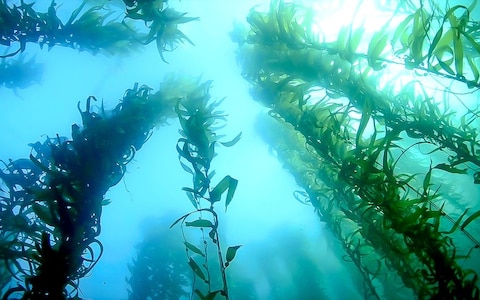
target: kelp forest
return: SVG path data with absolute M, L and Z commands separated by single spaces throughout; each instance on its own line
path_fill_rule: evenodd
M 227 37 L 236 76 L 245 84 L 249 96 L 239 100 L 259 105 L 258 134 L 298 187 L 283 196 L 294 205 L 306 206 L 323 227 L 334 238 L 336 258 L 351 271 L 344 276 L 345 289 L 354 289 L 361 299 L 480 299 L 480 136 L 480 7 L 476 1 L 397 0 L 317 1 L 272 0 L 255 3 L 246 10 L 247 14 L 228 21 L 230 28 L 215 28 Z M 182 0 L 52 1 L 48 3 L 0 0 L 0 93 L 11 89 L 15 96 L 42 84 L 42 74 L 48 71 L 48 63 L 38 62 L 34 52 L 67 48 L 77 54 L 111 60 L 141 55 L 153 47 L 163 81 L 155 86 L 134 78 L 127 87 L 113 82 L 108 88 L 124 95 L 116 102 L 90 89 L 82 100 L 73 92 L 70 99 L 63 99 L 79 116 L 70 127 L 47 133 L 25 146 L 30 154 L 20 158 L 0 157 L 0 282 L 2 299 L 83 299 L 82 282 L 97 271 L 106 251 L 102 233 L 102 214 L 121 199 L 109 198 L 109 191 L 128 182 L 129 172 L 150 140 L 172 126 L 177 128 L 175 143 L 156 146 L 175 149 L 176 168 L 186 176 L 188 182 L 178 181 L 177 195 L 157 193 L 156 203 L 179 197 L 191 210 L 147 223 L 139 244 L 131 246 L 135 255 L 122 263 L 128 270 L 124 286 L 108 287 L 124 290 L 129 299 L 352 299 L 331 291 L 323 279 L 330 275 L 322 267 L 320 247 L 284 230 L 277 248 L 265 235 L 261 265 L 241 265 L 252 245 L 228 232 L 226 222 L 247 200 L 240 191 L 251 189 L 228 163 L 220 168 L 216 162 L 240 145 L 250 134 L 237 127 L 225 134 L 225 129 L 231 126 L 228 101 L 237 91 L 217 97 L 211 95 L 220 83 L 199 73 L 194 76 L 182 74 L 176 54 L 187 49 L 192 52 L 211 34 L 191 35 L 192 27 L 222 16 L 210 10 L 200 17 L 193 14 L 198 7 L 218 4 Z M 287 254 L 283 272 L 268 262 L 281 251 Z M 262 164 L 253 160 L 244 162 L 253 178 Z M 343 12 L 341 24 L 333 22 L 333 9 Z M 2 129 L 3 145 L 16 134 Z M 262 279 L 249 269 L 263 269 L 269 279 Z M 160 181 L 171 171 L 163 169 L 153 176 Z M 0 107 L 8 101 L 31 101 L 27 98 L 1 99 Z M 248 157 L 255 156 L 255 145 L 248 145 Z M 263 218 L 273 217 L 277 211 L 270 208 Z M 47 99 L 35 99 L 55 111 Z M 118 216 L 117 223 L 128 222 L 128 216 Z

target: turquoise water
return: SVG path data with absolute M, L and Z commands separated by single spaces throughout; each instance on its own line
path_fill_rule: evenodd
M 3 139 L 0 151 L 0 158 L 4 161 L 28 158 L 31 150 L 28 144 L 58 135 L 70 137 L 72 124 L 81 124 L 81 117 L 76 104 L 84 107 L 88 96 L 94 96 L 108 108 L 115 108 L 127 88 L 132 88 L 135 83 L 145 84 L 157 91 L 166 75 L 173 73 L 213 81 L 210 93 L 214 99 L 225 99 L 219 107 L 228 115 L 227 126 L 220 131 L 230 139 L 242 131 L 242 138 L 234 147 L 218 149 L 212 168 L 216 170 L 214 181 L 229 175 L 239 180 L 235 196 L 226 213 L 220 204 L 220 230 L 224 246 L 242 245 L 228 269 L 232 299 L 298 299 L 340 299 L 351 300 L 364 298 L 362 279 L 352 263 L 343 260 L 344 253 L 339 243 L 325 227 L 312 206 L 303 204 L 295 199 L 294 192 L 301 189 L 275 156 L 275 152 L 264 140 L 260 128 L 269 110 L 251 99 L 248 83 L 241 77 L 241 67 L 237 65 L 235 52 L 237 48 L 228 35 L 234 20 L 243 20 L 253 6 L 260 4 L 268 8 L 268 1 L 183 0 L 170 2 L 171 7 L 201 19 L 182 25 L 182 30 L 195 45 L 184 44 L 174 51 L 164 53 L 165 64 L 153 43 L 128 55 L 96 55 L 58 46 L 41 49 L 35 44 L 28 44 L 25 53 L 44 66 L 38 83 L 19 89 L 0 88 L 0 103 L 1 107 L 0 130 Z M 171 119 L 167 124 L 154 129 L 151 137 L 128 165 L 124 178 L 105 195 L 112 202 L 103 208 L 100 240 L 104 249 L 103 255 L 90 273 L 80 280 L 79 296 L 88 299 L 127 299 L 129 287 L 127 280 L 131 276 L 129 267 L 136 256 L 139 244 L 150 231 L 160 231 L 161 257 L 168 264 L 167 256 L 177 263 L 186 258 L 181 233 L 177 228 L 167 229 L 174 221 L 193 209 L 182 188 L 191 184 L 191 176 L 181 168 L 176 147 L 180 126 L 177 119 Z M 58 12 L 67 15 L 77 6 L 71 2 L 60 7 Z M 479 191 L 476 187 L 464 193 L 477 200 Z M 122 6 L 114 1 L 107 1 L 115 10 Z M 187 281 L 193 277 L 190 269 L 185 268 Z M 332 36 L 339 31 L 332 23 Z M 342 21 L 348 20 L 350 11 L 343 15 Z M 457 180 L 457 186 L 461 193 L 462 180 Z M 200 238 L 192 234 L 192 241 Z M 188 291 L 189 285 L 180 288 Z

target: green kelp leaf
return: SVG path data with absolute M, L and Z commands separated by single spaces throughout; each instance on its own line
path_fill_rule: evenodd
M 186 194 L 188 198 L 192 204 L 196 209 L 198 209 L 198 205 L 197 201 L 194 196 L 194 193 L 192 192 L 186 191 Z
M 188 263 L 191 268 L 197 276 L 207 283 L 208 283 L 204 274 L 199 265 L 190 257 Z
M 178 222 L 182 221 L 190 215 L 191 214 L 188 214 L 184 215 L 173 222 L 172 225 L 171 224 L 169 228 L 171 228 L 177 224 Z
M 467 169 L 460 169 L 456 168 L 444 163 L 440 163 L 435 166 L 434 169 L 439 169 L 452 173 L 463 174 L 467 174 Z
M 188 249 L 195 253 L 196 253 L 204 257 L 205 256 L 204 254 L 199 248 L 192 244 L 186 241 L 184 243 L 187 248 Z
M 183 169 L 187 172 L 191 174 L 193 174 L 193 172 L 191 168 L 185 164 L 179 159 L 179 161 Z
M 464 46 L 461 39 L 461 34 L 465 32 L 465 26 L 468 21 L 469 16 L 469 12 L 467 7 L 462 5 L 456 5 L 447 11 L 444 21 L 448 18 L 451 28 L 454 33 L 452 37 L 455 55 L 454 54 L 456 73 L 456 77 L 463 78 L 464 52 Z M 458 9 L 465 10 L 465 12 L 459 20 L 453 13 Z
M 89 1 L 84 0 L 80 6 L 72 12 L 72 13 L 69 19 L 65 25 L 65 26 L 70 25 L 73 23 L 81 11 L 87 3 Z
M 217 291 L 210 292 L 209 295 L 208 293 L 205 299 L 208 300 L 213 300 L 218 293 L 222 291 L 221 290 L 217 290 Z
M 213 300 L 218 293 L 222 291 L 220 290 L 219 290 L 211 292 L 205 296 L 203 294 L 200 290 L 196 289 L 194 291 L 201 300 Z
M 465 32 L 461 31 L 460 33 L 466 38 L 477 52 L 478 53 L 480 54 L 480 44 L 476 42 L 474 38 L 469 34 Z
M 442 69 L 451 75 L 455 76 L 455 72 L 453 70 L 450 66 L 450 65 L 453 61 L 453 58 L 450 59 L 446 61 L 442 61 L 441 59 L 437 57 L 438 61 L 438 66 L 442 67 L 440 68 Z M 450 51 L 452 51 L 451 48 Z M 452 54 L 453 56 L 453 51 Z M 436 67 L 435 69 L 437 69 Z
M 183 157 L 193 165 L 198 161 L 195 157 L 192 157 L 189 151 L 188 144 L 189 146 L 189 142 L 188 140 L 184 138 L 180 138 L 177 143 L 176 148 L 179 155 L 179 159 L 180 161 L 180 157 Z M 181 142 L 183 146 L 181 148 L 180 146 Z
M 388 35 L 385 31 L 385 29 L 382 29 L 382 30 L 375 33 L 370 41 L 367 52 L 369 66 L 374 70 L 377 71 L 383 68 L 382 64 L 378 62 L 378 60 L 381 54 L 384 50 L 387 44 L 388 36 Z
M 443 211 L 446 202 L 443 202 L 441 207 L 439 209 L 437 205 L 434 206 L 434 207 L 439 214 L 439 216 L 434 218 L 433 224 L 434 232 L 438 232 L 439 230 L 440 225 L 441 217 L 443 217 L 447 214 Z
M 223 146 L 228 147 L 230 147 L 236 144 L 240 139 L 241 138 L 242 132 L 240 132 L 235 138 L 230 141 L 226 142 L 220 142 Z
M 461 41 L 460 36 L 454 38 L 454 47 L 455 59 L 456 76 L 459 77 L 463 77 L 463 68 L 464 54 L 464 50 L 463 45 Z
M 102 206 L 106 206 L 110 204 L 112 201 L 111 199 L 103 199 L 101 203 Z
M 209 177 L 207 178 L 211 180 L 214 176 L 215 176 L 216 172 L 217 171 L 214 170 L 210 171 L 207 177 Z
M 352 64 L 354 60 L 353 57 L 355 54 L 360 43 L 362 36 L 364 32 L 364 27 L 356 28 L 353 32 L 352 28 L 350 31 L 350 35 L 349 39 L 347 43 L 346 52 L 347 52 L 346 57 Z
M 211 162 L 215 156 L 215 142 L 212 142 L 209 146 L 205 155 L 206 155 L 206 157 L 205 161 L 207 162 Z
M 395 45 L 399 40 L 402 46 L 402 49 L 398 50 L 396 54 L 403 53 L 408 49 L 407 41 L 409 36 L 408 31 L 408 27 L 412 21 L 414 17 L 414 13 L 406 17 L 397 27 L 392 38 L 392 45 Z
M 443 34 L 443 22 L 436 34 L 429 48 L 427 56 L 428 57 L 428 61 L 430 64 L 430 59 L 432 55 L 433 52 L 437 46 Z
M 423 187 L 424 193 L 427 193 L 427 191 L 429 188 L 431 184 L 430 181 L 431 181 L 431 177 L 432 169 L 431 164 L 429 170 L 426 174 L 423 183 Z
M 192 204 L 197 210 L 198 208 L 198 202 L 197 198 L 201 198 L 203 196 L 202 194 L 202 190 L 197 188 L 198 189 L 194 189 L 189 187 L 183 187 L 182 190 L 185 191 L 188 198 Z
M 225 266 L 227 267 L 230 262 L 234 259 L 237 251 L 242 245 L 236 245 L 238 246 L 234 246 L 228 247 L 226 254 L 226 262 Z
M 213 229 L 214 225 L 211 222 L 211 221 L 203 219 L 199 219 L 191 222 L 185 222 L 185 225 L 189 227 L 212 227 Z
M 203 294 L 199 289 L 195 289 L 195 291 L 194 291 L 201 300 L 205 300 L 206 298 Z
M 453 233 L 460 225 L 460 223 L 465 215 L 466 215 L 469 210 L 468 207 L 458 218 L 454 223 L 452 227 L 449 231 L 445 232 L 443 232 L 441 233 L 449 234 Z
M 228 175 L 227 175 L 220 181 L 210 193 L 210 203 L 214 203 L 221 200 L 221 195 L 228 189 L 225 206 L 227 208 L 233 198 L 234 193 L 238 184 L 238 180 L 235 179 Z
M 428 14 L 425 9 L 421 8 L 416 11 L 414 15 L 412 34 L 411 36 L 413 40 L 410 45 L 410 54 L 413 61 L 413 66 L 411 67 L 416 67 L 421 64 L 424 59 L 423 50 L 424 42 L 427 36 L 426 28 L 430 26 L 430 22 L 433 17 Z
M 397 182 L 400 187 L 402 187 L 407 184 L 418 175 L 420 174 L 418 173 L 414 174 L 400 174 L 396 177 L 398 178 Z
M 439 222 L 439 219 L 445 214 L 441 211 L 431 210 L 427 210 L 422 213 L 422 219 L 435 219 L 436 222 Z
M 371 116 L 372 110 L 371 104 L 372 100 L 370 98 L 366 97 L 362 109 L 362 113 L 357 132 L 356 137 L 356 146 L 360 146 L 362 136 L 367 126 Z
M 225 205 L 225 211 L 232 200 L 234 193 L 238 184 L 238 180 L 231 178 L 229 185 L 229 188 L 227 194 Z
M 195 194 L 199 192 L 194 189 L 189 187 L 182 187 L 182 190 L 187 192 Z
M 453 47 L 454 46 L 450 45 L 453 38 L 453 33 L 452 29 L 448 29 L 448 30 L 442 37 L 436 46 L 432 51 L 431 57 L 428 57 L 430 66 L 434 68 L 436 71 L 440 71 L 442 68 L 450 74 L 454 73 L 450 66 L 451 66 L 454 60 L 454 52 Z M 439 65 L 433 65 L 434 61 L 439 61 Z
M 463 231 L 466 226 L 467 226 L 476 219 L 480 217 L 480 210 L 479 210 L 468 217 L 461 226 L 461 230 Z

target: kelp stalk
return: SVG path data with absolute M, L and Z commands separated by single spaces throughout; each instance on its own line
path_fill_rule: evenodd
M 106 110 L 103 106 L 96 108 L 90 103 L 95 98 L 89 97 L 84 111 L 79 108 L 82 118 L 82 127 L 76 124 L 72 125 L 72 138 L 49 138 L 43 143 L 35 142 L 30 158 L 13 161 L 6 165 L 6 172 L 2 172 L 0 177 L 8 190 L 7 197 L 2 195 L 2 205 L 9 210 L 2 211 L 2 221 L 7 221 L 6 217 L 22 220 L 13 224 L 6 228 L 2 250 L 9 254 L 5 259 L 7 269 L 20 281 L 19 273 L 24 276 L 24 284 L 9 289 L 3 297 L 6 299 L 17 293 L 22 293 L 24 299 L 63 299 L 78 296 L 78 280 L 83 277 L 92 269 L 102 252 L 102 245 L 97 238 L 100 234 L 102 206 L 110 202 L 103 198 L 108 189 L 118 183 L 125 173 L 126 164 L 131 161 L 135 153 L 148 140 L 152 129 L 174 115 L 174 106 L 181 94 L 172 89 L 152 93 L 149 87 L 136 84 L 134 88 L 126 91 L 121 103 L 111 110 Z M 166 82 L 166 87 L 175 86 L 170 82 Z M 32 230 L 26 230 L 25 221 Z
M 240 139 L 241 134 L 237 135 L 231 142 L 221 142 L 215 130 L 218 126 L 218 122 L 225 119 L 224 113 L 215 109 L 221 102 L 213 102 L 209 103 L 210 97 L 208 93 L 211 81 L 207 81 L 179 101 L 176 107 L 176 111 L 181 125 L 181 133 L 182 137 L 178 140 L 177 147 L 180 162 L 184 170 L 191 174 L 193 178 L 193 187 L 187 187 L 183 188 L 195 209 L 176 220 L 171 226 L 181 223 L 183 233 L 183 226 L 197 228 L 202 232 L 203 245 L 199 248 L 186 240 L 184 235 L 188 263 L 196 277 L 202 280 L 209 287 L 205 296 L 200 289 L 195 287 L 195 279 L 191 290 L 201 299 L 213 299 L 218 293 L 229 300 L 229 293 L 226 273 L 226 269 L 234 258 L 240 246 L 229 246 L 224 257 L 218 230 L 219 224 L 219 219 L 214 207 L 215 203 L 221 201 L 222 195 L 226 193 L 225 200 L 225 210 L 230 205 L 234 195 L 238 181 L 230 176 L 226 176 L 213 188 L 211 182 L 215 173 L 211 168 L 211 163 L 215 155 L 215 145 L 232 146 Z M 208 241 L 216 248 L 218 268 L 221 278 L 222 288 L 213 290 L 214 280 L 210 267 L 211 261 L 208 255 Z M 208 231 L 209 240 L 205 235 L 205 230 Z M 196 263 L 200 259 L 204 260 L 202 264 Z M 187 221 L 195 216 L 199 217 L 191 221 Z M 209 207 L 203 208 L 204 203 Z

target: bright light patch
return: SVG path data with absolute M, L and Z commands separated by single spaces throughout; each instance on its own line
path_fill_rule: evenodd
M 347 29 L 345 39 L 350 40 L 357 30 L 361 31 L 361 40 L 354 53 L 360 55 L 367 55 L 370 42 L 374 34 L 383 30 L 387 33 L 392 33 L 407 16 L 398 11 L 392 15 L 392 11 L 397 7 L 390 3 L 368 0 L 318 1 L 308 0 L 303 2 L 304 6 L 312 9 L 315 22 L 312 26 L 312 33 L 318 36 L 318 41 L 338 47 L 338 42 L 342 34 L 341 30 Z M 383 64 L 385 68 L 377 71 L 369 71 L 371 76 L 375 78 L 371 83 L 378 91 L 383 91 L 392 95 L 396 95 L 403 92 L 406 85 L 414 81 L 420 83 L 414 85 L 415 95 L 416 100 L 421 101 L 421 96 L 425 91 L 433 97 L 445 88 L 445 82 L 440 78 L 433 78 L 419 71 L 406 70 L 403 59 L 394 54 L 398 49 L 393 49 L 388 40 L 381 57 L 387 61 Z M 351 70 L 339 65 L 337 69 L 331 70 L 336 76 L 348 77 Z M 360 74 L 366 70 L 367 65 L 366 60 L 360 63 L 358 61 L 354 62 L 352 70 Z M 437 104 L 444 101 L 440 97 Z M 341 53 L 345 49 L 336 49 Z M 331 65 L 337 65 L 332 59 Z M 340 43 L 340 47 L 347 44 Z
M 379 9 L 373 1 L 368 1 L 356 0 L 354 1 L 310 1 L 314 3 L 306 4 L 306 5 L 312 8 L 316 17 L 317 22 L 314 26 L 313 31 L 325 36 L 330 41 L 337 41 L 338 33 L 342 27 L 350 27 L 354 29 L 361 27 L 365 28 L 367 32 L 373 32 L 378 30 L 384 26 L 392 16 L 386 12 Z

